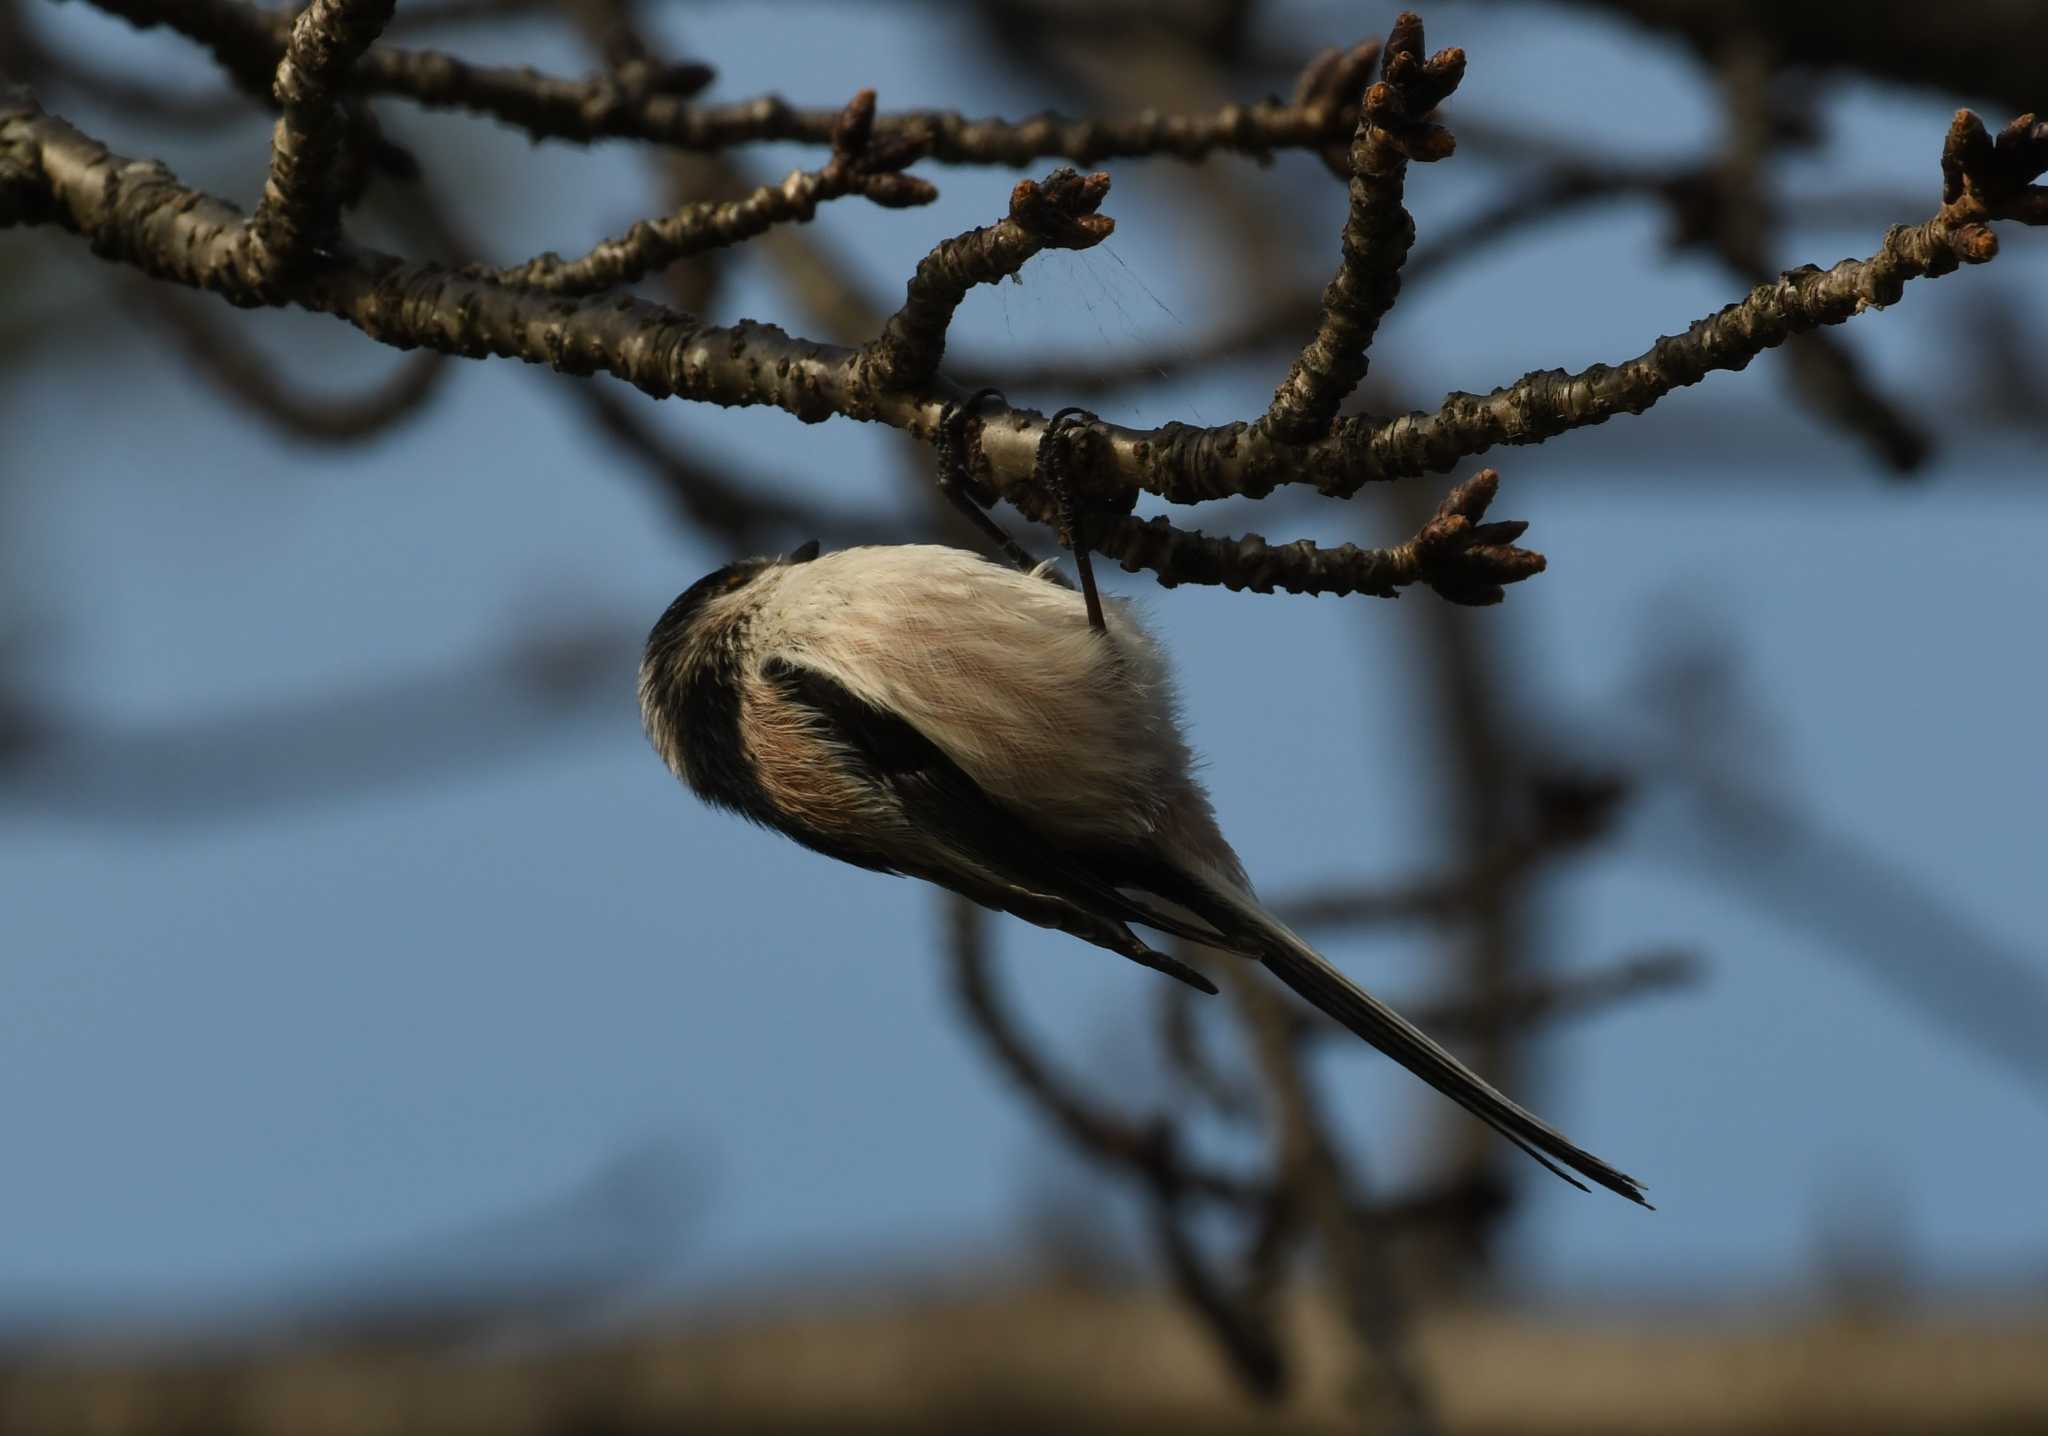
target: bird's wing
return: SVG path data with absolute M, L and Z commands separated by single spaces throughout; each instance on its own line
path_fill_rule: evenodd
M 1123 893 L 1082 854 L 1066 852 L 1042 836 L 981 787 L 911 722 L 871 705 L 827 674 L 782 657 L 764 664 L 761 678 L 776 688 L 781 702 L 811 717 L 814 735 L 828 740 L 854 761 L 863 780 L 886 794 L 902 813 L 904 840 L 884 848 L 868 838 L 797 834 L 807 843 L 843 859 L 919 877 L 1040 924 L 1057 927 L 1189 981 L 1190 971 L 1148 948 L 1121 925 L 1132 921 L 1213 946 L 1216 934 L 1157 909 L 1141 897 Z M 1214 991 L 1204 979 L 1193 984 Z

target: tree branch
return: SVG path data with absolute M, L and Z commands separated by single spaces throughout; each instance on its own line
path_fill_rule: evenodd
M 492 116 L 533 136 L 583 143 L 605 138 L 637 139 L 700 152 L 768 142 L 830 144 L 838 110 L 795 106 L 775 94 L 717 105 L 696 104 L 667 90 L 622 84 L 613 76 L 575 81 L 525 68 L 474 66 L 442 52 L 376 45 L 364 54 L 347 81 L 354 94 L 400 96 L 430 108 L 470 110 Z M 1111 158 L 1164 157 L 1197 163 L 1220 151 L 1266 157 L 1276 150 L 1323 147 L 1351 131 L 1356 112 L 1319 102 L 1292 105 L 1265 102 L 1225 105 L 1208 114 L 1170 114 L 1148 111 L 1120 120 L 1073 120 L 1048 113 L 1020 121 L 972 118 L 944 110 L 911 110 L 877 117 L 877 139 L 942 163 L 1020 167 L 1048 158 L 1085 166 Z M 277 66 L 288 45 L 286 17 L 240 0 L 93 0 L 98 7 L 144 30 L 161 24 L 204 45 L 244 82 Z
M 262 198 L 250 225 L 252 278 L 261 287 L 273 287 L 337 235 L 340 197 L 333 182 L 348 128 L 339 113 L 337 103 L 350 69 L 390 19 L 395 0 L 314 0 L 294 21 L 286 53 L 277 68 L 273 95 L 283 111 L 274 131 L 270 168 Z
M 1325 493 L 1348 496 L 1370 481 L 1442 471 L 1499 443 L 1525 444 L 1652 405 L 1663 395 L 1719 369 L 1736 369 L 1787 337 L 1895 302 L 1909 280 L 1992 259 L 1998 248 L 1991 221 L 2048 222 L 2048 192 L 2031 182 L 2048 160 L 2048 126 L 2017 121 L 1994 143 L 1965 111 L 1950 136 L 1951 199 L 1924 225 L 1893 227 L 1875 257 L 1791 272 L 1623 365 L 1534 373 L 1488 396 L 1453 393 L 1436 413 L 1340 421 L 1324 439 L 1287 444 L 1242 423 L 1204 429 L 1173 423 L 1151 431 L 1093 424 L 1088 461 L 1072 473 L 1081 499 L 1125 503 L 1141 488 L 1178 502 L 1269 493 L 1282 482 L 1314 483 Z M 856 351 L 795 339 L 769 324 L 708 325 L 680 311 L 625 298 L 579 300 L 522 291 L 362 248 L 343 248 L 290 289 L 290 302 L 339 316 L 379 341 L 473 357 L 515 357 L 576 374 L 611 372 L 649 393 L 728 405 L 771 404 L 813 423 L 835 414 L 900 427 L 928 441 L 959 390 L 937 378 L 911 389 L 881 386 Z M 99 255 L 248 304 L 278 301 L 239 264 L 245 221 L 230 205 L 181 186 L 161 164 L 126 161 L 39 108 L 24 90 L 0 91 L 0 216 L 10 223 L 54 222 L 85 236 Z M 972 423 L 969 454 L 976 476 L 1001 497 L 1029 496 L 1044 417 L 1015 408 Z M 1190 564 L 1222 576 L 1228 567 L 1213 548 L 1181 546 Z
M 1640 413 L 1677 388 L 1697 383 L 1711 372 L 1743 369 L 1756 355 L 1786 339 L 1896 303 L 1909 280 L 1947 275 L 1963 264 L 1985 263 L 1997 254 L 1996 239 L 1985 220 L 2007 218 L 2038 225 L 2030 198 L 1996 214 L 1952 204 L 1924 224 L 1891 228 L 1878 252 L 1867 260 L 1843 260 L 1827 271 L 1804 265 L 1752 290 L 1747 298 L 1693 324 L 1683 335 L 1663 337 L 1646 352 L 1617 366 L 1597 365 L 1578 372 L 1538 370 L 1485 396 L 1453 392 L 1436 412 L 1339 425 L 1333 441 L 1352 450 L 1358 461 L 1347 476 L 1321 487 L 1330 494 L 1349 495 L 1366 481 L 1435 472 L 1501 444 L 1528 445 L 1626 413 Z
M 1302 292 L 1266 302 L 1260 309 L 1192 339 L 1178 338 L 1162 347 L 1099 357 L 1059 358 L 1022 365 L 989 352 L 956 361 L 956 372 L 978 384 L 1002 378 L 1005 390 L 1029 394 L 1047 390 L 1076 398 L 1094 397 L 1128 387 L 1163 382 L 1234 360 L 1256 356 L 1295 340 L 1302 330 L 1315 328 L 1322 316 L 1321 292 Z M 1439 275 L 1534 226 L 1609 199 L 1641 196 L 1661 201 L 1676 214 L 1694 209 L 1708 176 L 1699 168 L 1646 167 L 1602 157 L 1560 163 L 1413 248 L 1401 272 L 1405 288 Z M 1882 223 L 1916 207 L 1910 199 L 1881 192 L 1811 196 L 1786 206 L 1788 223 Z
M 1398 297 L 1400 270 L 1416 237 L 1413 220 L 1402 205 L 1407 162 L 1439 160 L 1453 151 L 1452 135 L 1426 117 L 1456 89 L 1466 67 L 1463 51 L 1448 48 L 1426 61 L 1422 58 L 1423 28 L 1418 16 L 1404 11 L 1396 21 L 1382 55 L 1383 79 L 1366 92 L 1349 156 L 1349 216 L 1342 232 L 1342 262 L 1324 295 L 1318 330 L 1276 392 L 1260 426 L 1272 436 L 1297 443 L 1326 434 L 1341 404 L 1367 373 L 1367 351 L 1379 325 Z
M 1768 246 L 1777 208 L 1766 181 L 1766 165 L 1773 145 L 1790 126 L 1774 104 L 1772 84 L 1777 75 L 1768 46 L 1747 31 L 1726 41 L 1717 63 L 1729 134 L 1719 165 L 1708 167 L 1674 205 L 1681 226 L 1678 241 L 1709 247 L 1737 277 L 1753 285 L 1771 280 Z M 1895 472 L 1911 471 L 1924 461 L 1930 445 L 1926 434 L 1895 407 L 1865 374 L 1852 350 L 1822 330 L 1789 340 L 1784 353 L 1795 390 L 1821 418 L 1862 439 Z
M 634 281 L 683 258 L 746 241 L 780 223 L 810 221 L 820 203 L 857 193 L 884 207 L 899 208 L 930 203 L 939 193 L 929 182 L 898 172 L 915 157 L 907 147 L 871 144 L 876 92 L 865 89 L 842 111 L 831 160 L 817 172 L 794 171 L 778 185 L 763 185 L 741 201 L 689 203 L 668 217 L 637 223 L 622 237 L 602 241 L 584 256 L 569 261 L 550 251 L 520 266 L 494 270 L 472 266 L 465 274 L 498 283 L 570 296 L 596 294 Z
M 1014 186 L 1007 219 L 940 243 L 917 266 L 903 306 L 887 321 L 880 336 L 863 347 L 857 362 L 863 373 L 881 388 L 897 389 L 931 380 L 943 356 L 946 336 L 957 308 L 971 288 L 1007 279 L 1044 248 L 1085 249 L 1109 237 L 1115 221 L 1096 212 L 1109 190 L 1109 177 L 1101 172 L 1084 177 L 1068 168 L 1051 173 L 1042 185 L 1025 179 Z
M 1479 522 L 1497 492 L 1499 475 L 1489 468 L 1458 485 L 1443 502 L 1434 518 L 1409 541 L 1391 548 L 1365 550 L 1349 544 L 1326 550 L 1304 539 L 1275 547 L 1256 535 L 1229 540 L 1176 529 L 1165 518 L 1117 520 L 1094 544 L 1129 572 L 1150 568 L 1167 588 L 1185 582 L 1221 585 L 1231 590 L 1396 597 L 1402 587 L 1421 582 L 1455 605 L 1483 606 L 1502 602 L 1505 585 L 1520 582 L 1545 569 L 1543 555 L 1513 545 L 1528 526 L 1525 521 Z

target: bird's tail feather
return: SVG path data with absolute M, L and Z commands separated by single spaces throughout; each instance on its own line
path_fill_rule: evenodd
M 1351 980 L 1249 896 L 1216 883 L 1206 883 L 1207 893 L 1248 931 L 1264 965 L 1304 999 L 1493 1127 L 1551 1171 L 1585 1190 L 1558 1165 L 1646 1207 L 1641 1183 L 1582 1149 L 1490 1085 L 1438 1043 Z

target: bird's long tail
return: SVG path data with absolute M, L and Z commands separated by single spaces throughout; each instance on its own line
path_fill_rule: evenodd
M 1275 975 L 1304 999 L 1503 1134 L 1549 1170 L 1585 1190 L 1564 1168 L 1646 1207 L 1641 1183 L 1584 1150 L 1495 1089 L 1428 1035 L 1356 984 L 1248 895 L 1209 881 L 1205 895 L 1237 921 L 1231 925 Z

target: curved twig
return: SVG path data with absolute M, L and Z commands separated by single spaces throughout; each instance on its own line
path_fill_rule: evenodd
M 600 293 L 637 280 L 681 259 L 748 240 L 779 223 L 810 221 L 821 203 L 856 193 L 883 207 L 898 208 L 927 204 L 938 196 L 934 185 L 899 171 L 915 157 L 908 149 L 871 144 L 876 92 L 864 89 L 842 112 L 830 163 L 815 171 L 794 171 L 778 185 L 763 185 L 742 200 L 689 203 L 670 216 L 635 224 L 625 235 L 603 241 L 578 259 L 565 260 L 551 251 L 512 268 L 469 267 L 464 274 L 497 283 L 571 296 Z

